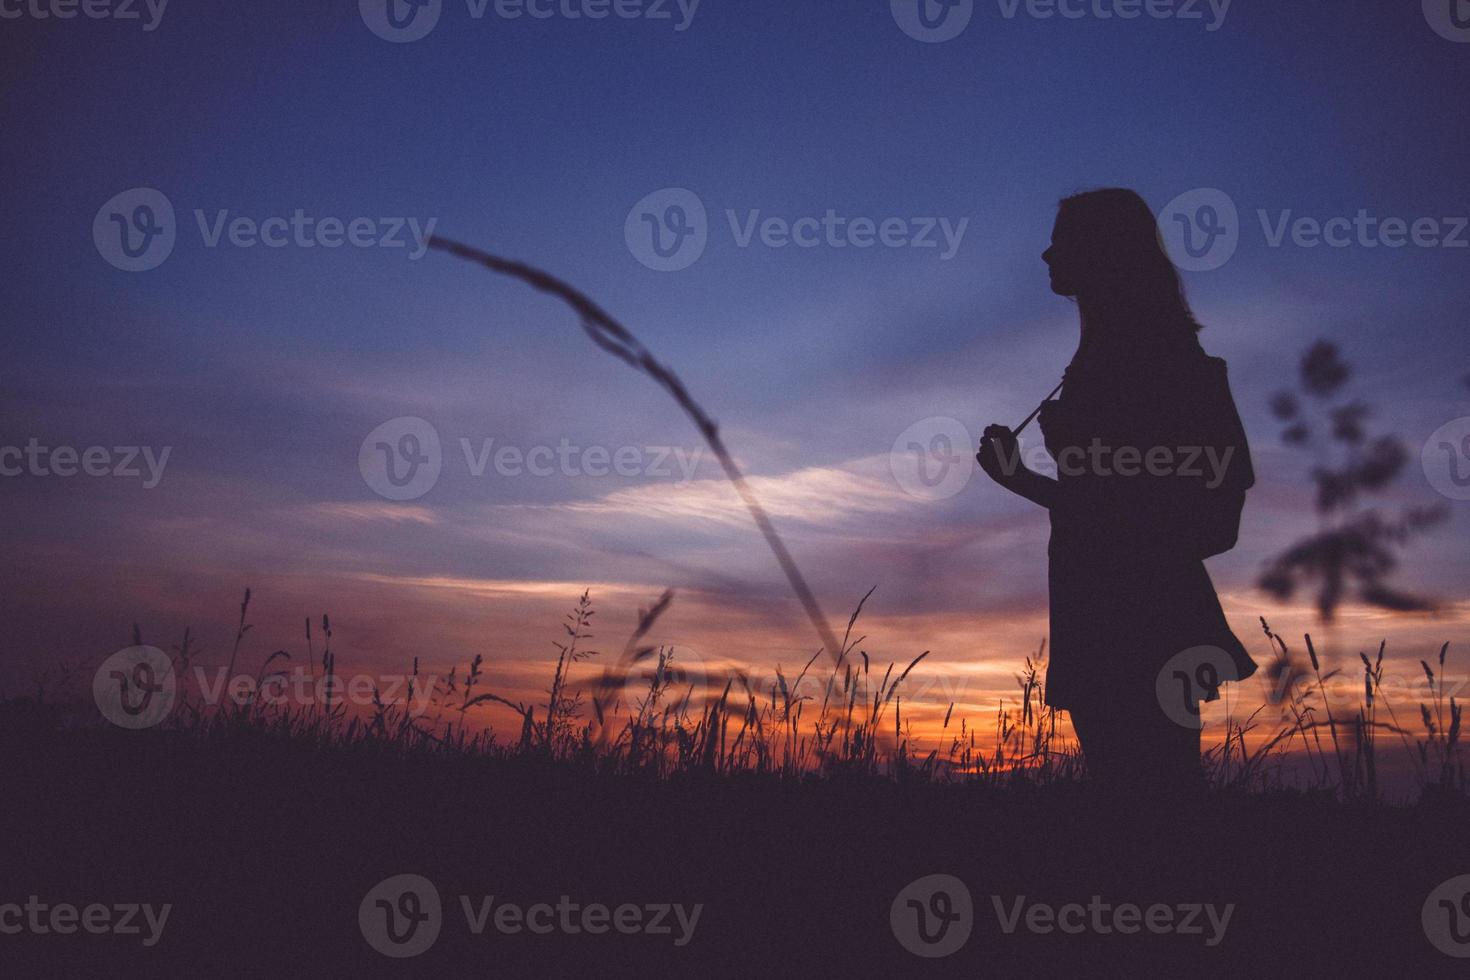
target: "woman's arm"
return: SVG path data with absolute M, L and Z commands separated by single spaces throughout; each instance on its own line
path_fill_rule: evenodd
M 1032 471 L 1023 466 L 1011 481 L 1002 485 L 1013 492 L 1049 510 L 1052 508 L 1058 485 L 1055 480 Z
M 1051 509 L 1057 490 L 1056 481 L 1030 470 L 1021 462 L 1018 441 L 1009 428 L 999 425 L 990 425 L 984 432 L 976 458 L 983 471 L 1002 487 L 1047 509 Z

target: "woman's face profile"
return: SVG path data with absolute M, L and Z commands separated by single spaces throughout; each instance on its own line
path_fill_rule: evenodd
M 1074 235 L 1070 234 L 1060 215 L 1054 225 L 1050 247 L 1041 255 L 1049 268 L 1051 290 L 1058 295 L 1068 297 L 1077 296 L 1079 275 L 1079 249 Z

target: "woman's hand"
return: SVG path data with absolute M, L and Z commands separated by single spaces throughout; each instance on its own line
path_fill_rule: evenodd
M 977 458 L 980 467 L 999 485 L 1049 510 L 1054 502 L 1057 486 L 1056 481 L 1036 473 L 1023 465 L 1020 456 L 1019 440 L 1010 429 L 1001 425 L 991 425 L 984 429 Z
M 996 483 L 1005 486 L 1012 483 L 1026 471 L 1020 460 L 1018 439 L 1007 426 L 992 424 L 984 430 L 976 458 L 982 470 Z

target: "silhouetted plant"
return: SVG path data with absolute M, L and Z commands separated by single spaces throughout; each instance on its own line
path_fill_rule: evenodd
M 590 590 L 584 590 L 574 610 L 566 616 L 563 628 L 568 638 L 566 643 L 553 643 L 559 652 L 558 662 L 545 706 L 547 710 L 542 742 L 545 749 L 551 749 L 558 740 L 573 738 L 573 724 L 580 712 L 581 696 L 580 691 L 569 697 L 565 694 L 567 677 L 572 665 L 598 655 L 598 651 L 578 649 L 578 642 L 594 638 L 588 630 L 595 614 L 590 597 Z
M 1322 619 L 1331 622 L 1339 605 L 1353 594 L 1364 603 L 1395 611 L 1426 611 L 1435 608 L 1432 600 L 1393 588 L 1386 581 L 1398 564 L 1397 552 L 1404 548 L 1412 537 L 1446 518 L 1441 507 L 1405 507 L 1393 516 L 1364 504 L 1364 498 L 1385 491 L 1399 475 L 1409 456 L 1399 439 L 1392 435 L 1370 436 L 1366 424 L 1372 413 L 1371 407 L 1344 394 L 1352 372 L 1333 343 L 1321 340 L 1307 350 L 1300 363 L 1299 384 L 1303 397 L 1284 390 L 1269 402 L 1273 413 L 1283 424 L 1282 441 L 1315 453 L 1318 460 L 1311 473 L 1316 490 L 1315 508 L 1321 521 L 1320 529 L 1275 557 L 1259 580 L 1260 587 L 1285 601 L 1309 584 L 1316 588 L 1316 604 Z
M 1427 661 L 1420 661 L 1427 678 L 1433 709 L 1421 702 L 1420 709 L 1426 733 L 1426 740 L 1418 743 L 1419 760 L 1426 773 L 1431 763 L 1437 766 L 1436 778 L 1425 778 L 1425 791 L 1440 794 L 1464 794 L 1466 783 L 1464 767 L 1459 754 L 1462 712 L 1462 707 L 1452 695 L 1448 699 L 1448 718 L 1446 714 L 1444 667 L 1449 643 L 1444 643 L 1438 655 L 1439 677 Z

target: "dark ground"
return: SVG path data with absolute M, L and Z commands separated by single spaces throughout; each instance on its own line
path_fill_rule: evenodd
M 1134 800 L 1110 806 L 1076 785 L 1036 791 L 864 781 L 793 784 L 738 778 L 657 782 L 593 777 L 565 768 L 436 756 L 404 758 L 363 747 L 322 752 L 253 735 L 203 740 L 172 733 L 115 730 L 3 736 L 0 902 L 173 903 L 158 945 L 143 949 L 140 936 L 0 934 L 0 974 L 7 976 L 577 976 L 1068 976 L 1466 976 L 1470 963 L 1435 951 L 1421 927 L 1421 907 L 1436 884 L 1470 870 L 1470 807 L 1359 808 L 1297 796 L 1217 800 L 1165 819 Z M 692 941 L 676 949 L 673 935 L 471 935 L 459 906 L 460 894 L 518 902 L 704 903 Z M 1236 903 L 1224 941 L 1207 949 L 1204 936 L 1003 934 L 989 899 L 1087 903 L 1095 893 L 1108 903 Z M 944 959 L 922 959 L 904 950 L 889 925 L 889 906 L 905 884 L 938 872 L 963 879 L 974 896 L 975 929 L 965 947 Z M 432 880 L 445 901 L 442 933 L 430 949 L 413 959 L 389 959 L 370 947 L 358 925 L 358 906 L 382 879 L 408 871 Z

